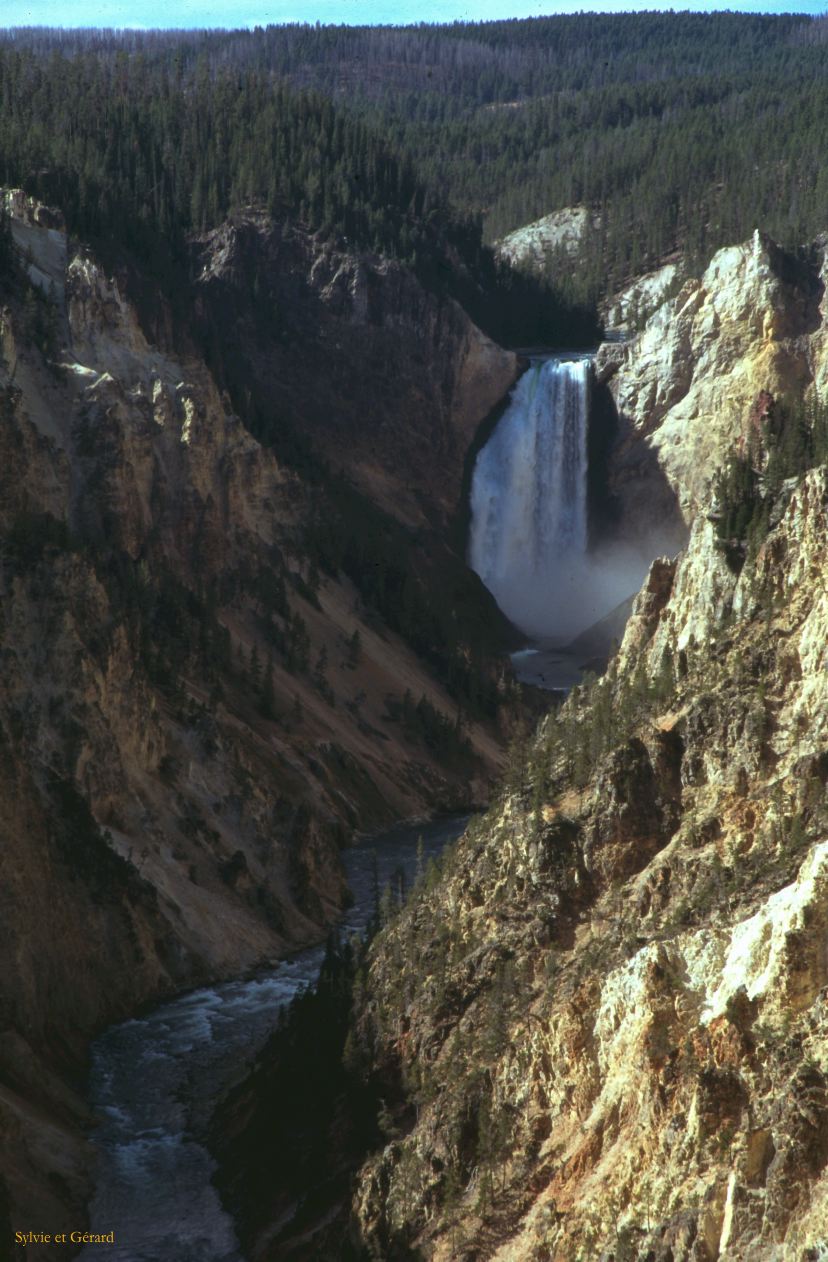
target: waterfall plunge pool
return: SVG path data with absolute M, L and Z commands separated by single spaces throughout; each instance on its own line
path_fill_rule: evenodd
M 626 619 L 625 599 L 641 585 L 651 559 L 619 539 L 590 550 L 587 497 L 589 411 L 594 351 L 531 355 L 529 368 L 516 383 L 506 408 L 490 438 L 478 454 L 471 479 L 469 561 L 510 621 L 527 635 L 529 644 L 511 657 L 516 676 L 522 682 L 554 691 L 567 691 L 580 681 L 584 668 L 600 668 Z
M 515 676 L 519 682 L 553 692 L 567 692 L 580 683 L 587 665 L 581 656 L 572 653 L 565 648 L 546 648 L 539 646 L 525 648 L 512 653 L 510 656 Z

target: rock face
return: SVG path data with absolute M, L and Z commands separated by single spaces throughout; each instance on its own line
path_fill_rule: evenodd
M 457 706 L 416 653 L 375 615 L 342 575 L 319 576 L 303 547 L 320 493 L 250 436 L 193 345 L 174 351 L 163 333 L 168 314 L 156 304 L 158 337 L 149 337 L 123 279 L 109 274 L 88 250 L 67 239 L 59 215 L 9 193 L 15 241 L 31 253 L 26 272 L 0 282 L 0 786 L 3 998 L 0 1007 L 0 1182 L 15 1227 L 76 1228 L 89 1185 L 80 1087 L 88 1037 L 141 1003 L 203 980 L 238 973 L 322 936 L 346 895 L 337 851 L 352 830 L 481 799 L 501 756 L 495 729 L 474 724 L 447 750 L 457 719 Z M 423 430 L 445 433 L 445 455 L 430 503 L 435 515 L 449 508 L 455 458 L 513 369 L 512 358 L 496 350 L 450 303 L 439 309 L 397 268 L 398 324 L 404 326 L 416 299 L 426 347 L 438 342 L 443 356 L 421 395 Z M 358 377 L 372 290 L 384 282 L 380 264 L 323 258 L 315 269 L 308 247 L 302 262 L 314 275 L 283 279 L 311 293 L 313 312 L 291 306 L 295 335 L 327 305 L 338 309 L 319 337 L 351 330 L 338 362 Z M 240 227 L 215 240 L 200 292 L 214 285 L 227 298 Z M 418 376 L 411 346 L 395 360 L 404 389 Z M 299 380 L 286 350 L 278 361 L 288 396 Z M 323 389 L 317 381 L 307 426 L 322 425 Z M 372 444 L 366 439 L 352 466 L 356 474 Z M 329 388 L 348 390 L 341 376 Z
M 601 349 L 595 366 L 600 380 L 609 382 L 619 417 L 613 488 L 631 522 L 663 500 L 663 489 L 653 471 L 652 455 L 671 487 L 685 520 L 689 522 L 706 502 L 711 477 L 742 434 L 754 399 L 762 389 L 779 398 L 797 398 L 811 385 L 823 392 L 828 381 L 828 352 L 825 323 L 825 270 L 821 247 L 802 252 L 801 258 L 788 255 L 757 230 L 751 242 L 717 251 L 701 278 L 687 280 L 676 295 L 661 304 L 635 339 L 622 346 L 611 344 Z
M 497 245 L 498 252 L 513 265 L 523 266 L 544 267 L 552 256 L 562 254 L 572 256 L 577 254 L 587 233 L 600 225 L 600 218 L 584 207 L 575 206 L 562 209 L 513 231 L 499 241 Z
M 380 1098 L 383 1139 L 361 1166 L 352 1202 L 351 1241 L 357 1256 L 394 1259 L 603 1262 L 807 1262 L 824 1256 L 828 1234 L 828 799 L 828 604 L 823 577 L 828 561 L 828 466 L 817 466 L 783 486 L 767 534 L 735 571 L 707 515 L 709 479 L 771 396 L 792 398 L 826 382 L 822 276 L 814 262 L 790 259 L 758 235 L 752 245 L 722 252 L 618 354 L 613 390 L 635 433 L 648 436 L 692 526 L 688 544 L 678 558 L 656 560 L 633 608 L 620 649 L 604 679 L 575 691 L 513 758 L 498 801 L 470 827 L 442 867 L 378 937 L 357 988 L 348 1055 L 353 1073 Z M 254 1257 L 278 1258 L 261 1233 Z
M 508 778 L 500 801 L 460 839 L 437 888 L 412 903 L 378 940 L 354 1029 L 398 1127 L 396 1137 L 363 1165 L 353 1205 L 355 1235 L 372 1257 L 523 1260 L 627 1259 L 692 1262 L 819 1259 L 828 1240 L 828 954 L 828 872 L 826 596 L 822 575 L 828 562 L 828 467 L 803 475 L 779 508 L 778 522 L 738 576 L 725 564 L 710 522 L 698 516 L 686 551 L 676 562 L 658 561 L 637 600 L 619 653 L 604 680 L 573 694 L 558 715 L 547 718 Z
M 218 359 L 228 381 L 255 395 L 261 408 L 300 428 L 336 469 L 344 469 L 373 500 L 404 521 L 442 525 L 457 511 L 465 457 L 482 419 L 504 397 L 518 374 L 517 356 L 497 346 L 476 328 L 455 301 L 429 293 L 398 263 L 370 255 L 357 256 L 319 248 L 307 236 L 251 214 L 234 220 L 200 241 L 195 248 L 196 302 L 208 340 L 219 346 Z
M 615 334 L 628 338 L 634 336 L 657 309 L 661 307 L 670 294 L 678 289 L 682 281 L 682 265 L 680 261 L 673 261 L 635 279 L 604 304 L 602 314 L 605 325 Z

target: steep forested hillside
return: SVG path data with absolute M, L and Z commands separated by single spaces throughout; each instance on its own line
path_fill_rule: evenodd
M 820 157 L 828 118 L 827 22 L 794 16 L 651 14 L 586 15 L 520 21 L 392 29 L 282 26 L 249 32 L 111 36 L 19 31 L 11 43 L 42 66 L 56 50 L 78 64 L 73 77 L 87 75 L 90 57 L 117 97 L 127 83 L 164 82 L 160 114 L 179 104 L 173 152 L 204 151 L 205 158 L 171 194 L 159 183 L 164 145 L 139 184 L 141 214 L 170 214 L 160 206 L 172 196 L 177 218 L 203 224 L 239 197 L 263 196 L 275 205 L 286 201 L 311 220 L 423 262 L 429 251 L 414 220 L 420 215 L 471 265 L 480 265 L 479 225 L 488 241 L 559 207 L 586 202 L 600 212 L 600 225 L 586 245 L 574 294 L 593 296 L 679 247 L 699 259 L 759 226 L 791 245 L 821 232 L 828 177 Z M 271 100 L 272 81 L 320 94 L 345 107 L 349 121 L 336 123 L 316 96 L 300 97 L 298 124 L 280 86 Z M 188 140 L 191 105 L 208 121 Z M 323 155 L 318 177 L 309 179 L 308 153 Z M 239 157 L 225 162 L 230 138 Z M 223 122 L 217 131 L 209 121 L 219 109 Z M 53 82 L 56 62 L 44 77 Z
M 595 334 L 594 318 L 567 305 L 549 285 L 511 273 L 483 243 L 479 218 L 453 210 L 443 194 L 417 174 L 410 157 L 394 145 L 377 121 L 355 117 L 316 92 L 295 89 L 266 70 L 220 66 L 201 60 L 185 73 L 183 54 L 174 43 L 154 55 L 120 50 L 118 40 L 99 51 L 94 43 L 71 56 L 15 48 L 14 41 L 0 51 L 0 180 L 63 208 L 71 229 L 83 237 L 127 249 L 173 294 L 186 282 L 186 234 L 217 227 L 229 213 L 255 204 L 283 222 L 294 222 L 338 243 L 402 259 L 433 291 L 453 295 L 495 336 L 507 341 L 581 339 Z

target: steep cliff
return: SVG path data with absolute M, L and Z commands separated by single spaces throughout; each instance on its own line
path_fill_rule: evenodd
M 825 595 L 821 578 L 828 547 L 828 472 L 822 467 L 803 477 L 754 561 L 735 577 L 714 545 L 714 527 L 701 519 L 679 564 L 657 562 L 635 608 L 622 651 L 606 679 L 573 695 L 560 714 L 545 721 L 493 809 L 471 828 L 448 861 L 440 885 L 406 909 L 377 942 L 357 1031 L 364 1057 L 391 1104 L 397 1136 L 363 1167 L 354 1204 L 360 1237 L 374 1257 L 493 1258 L 651 1258 L 679 1260 L 818 1257 L 826 1238 L 826 958 Z
M 453 299 L 427 291 L 407 268 L 380 256 L 347 254 L 328 246 L 321 250 L 308 235 L 249 212 L 195 243 L 196 301 L 202 336 L 213 352 L 214 365 L 237 398 L 246 400 L 260 428 L 278 441 L 279 429 L 298 428 L 336 469 L 345 470 L 373 501 L 407 522 L 443 525 L 457 511 L 464 460 L 481 420 L 502 399 L 517 376 L 517 358 L 482 334 Z
M 15 1225 L 77 1218 L 89 1171 L 78 1125 L 86 1119 L 78 1092 L 89 1035 L 147 1000 L 198 981 L 250 969 L 322 934 L 346 896 L 337 850 L 354 828 L 373 829 L 388 821 L 481 800 L 501 756 L 494 717 L 500 695 L 495 662 L 489 666 L 489 721 L 446 690 L 462 667 L 469 687 L 477 677 L 460 632 L 447 655 L 436 641 L 426 662 L 342 571 L 317 566 L 317 521 L 327 490 L 324 472 L 309 480 L 258 441 L 236 415 L 198 350 L 197 321 L 169 333 L 170 311 L 155 293 L 133 302 L 141 277 L 107 271 L 88 248 L 67 238 L 60 216 L 13 192 L 7 196 L 19 262 L 0 282 L 0 653 L 0 799 L 4 904 L 0 1165 Z M 475 345 L 497 363 L 488 392 L 507 387 L 513 363 L 484 340 L 457 307 L 451 311 L 455 342 L 443 342 L 446 402 L 433 391 L 422 399 L 422 429 L 456 422 L 457 453 L 491 403 L 467 385 Z M 490 604 L 459 558 L 432 544 L 427 563 L 457 590 L 458 622 Z M 343 381 L 315 378 L 307 418 L 316 418 L 327 391 L 332 416 Z M 435 307 L 402 272 L 396 281 L 426 320 Z M 361 329 L 349 344 L 350 370 L 372 353 Z M 406 389 L 416 377 L 410 346 L 396 353 Z M 316 320 L 296 295 L 291 310 L 297 325 Z M 407 594 L 413 623 L 420 599 L 413 567 Z M 281 362 L 296 391 L 300 374 L 286 352 Z M 299 429 L 305 419 L 297 396 L 290 422 Z M 445 506 L 454 487 L 445 458 Z
M 438 888 L 405 910 L 377 942 L 358 1029 L 364 1056 L 396 1104 L 397 1137 L 363 1167 L 354 1203 L 358 1235 L 372 1257 L 527 1259 L 813 1259 L 822 1256 L 828 1233 L 826 1005 L 828 920 L 826 767 L 825 566 L 828 559 L 828 469 L 819 466 L 786 490 L 768 536 L 738 575 L 727 565 L 712 522 L 698 517 L 687 550 L 676 562 L 657 561 L 636 603 L 621 650 L 605 680 L 575 692 L 557 716 L 548 717 L 507 781 L 501 800 L 457 845 Z
M 828 1244 L 828 954 L 828 758 L 825 583 L 828 554 L 828 465 L 805 458 L 781 480 L 772 473 L 780 447 L 824 452 L 824 418 L 789 408 L 825 385 L 823 291 L 818 258 L 788 259 L 760 237 L 751 245 L 722 253 L 683 298 L 669 300 L 634 343 L 617 351 L 616 396 L 653 447 L 693 526 L 680 556 L 656 560 L 634 604 L 622 644 L 604 678 L 578 688 L 512 755 L 498 800 L 475 822 L 401 912 L 392 914 L 355 975 L 343 1094 L 362 1108 L 362 1159 L 350 1203 L 342 1185 L 343 1134 L 353 1139 L 355 1120 L 339 1110 L 329 1136 L 340 1183 L 315 1217 L 310 1196 L 292 1223 L 274 1222 L 245 1145 L 245 1100 L 228 1108 L 223 1184 L 238 1207 L 253 1258 L 322 1257 L 639 1262 L 815 1262 Z M 757 518 L 734 540 L 720 470 L 737 462 L 746 471 Z M 255 1117 L 259 1159 L 268 1152 L 266 1114 Z M 347 1247 L 325 1234 L 335 1212 L 340 1236 L 350 1218 Z M 257 1203 L 244 1203 L 245 1170 L 252 1178 Z
M 819 243 L 792 256 L 758 230 L 750 242 L 718 251 L 700 277 L 687 279 L 675 295 L 664 300 L 629 342 L 602 346 L 595 364 L 599 381 L 609 384 L 617 412 L 617 435 L 612 460 L 611 487 L 628 528 L 645 532 L 652 512 L 674 520 L 676 505 L 688 523 L 705 504 L 711 478 L 742 433 L 752 403 L 762 389 L 781 399 L 795 399 L 812 386 L 823 392 L 828 382 L 828 355 L 824 315 L 825 271 L 824 250 Z M 623 319 L 636 304 L 651 306 L 653 291 L 641 282 L 616 303 Z

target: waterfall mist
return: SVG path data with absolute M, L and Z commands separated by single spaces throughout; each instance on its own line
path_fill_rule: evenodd
M 562 643 L 604 616 L 640 585 L 648 564 L 638 550 L 619 544 L 595 553 L 587 553 L 587 435 L 591 365 L 587 357 L 567 360 L 551 359 L 534 363 L 515 386 L 511 400 L 495 431 L 476 459 L 471 492 L 470 564 L 494 596 L 502 610 L 517 626 L 535 638 Z

